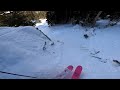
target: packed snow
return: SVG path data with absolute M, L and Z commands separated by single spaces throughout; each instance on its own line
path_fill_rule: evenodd
M 119 79 L 120 77 L 120 48 L 119 50 L 120 43 L 120 39 L 119 41 L 120 35 L 120 24 L 118 23 L 117 25 L 113 26 L 106 27 L 104 26 L 108 24 L 108 20 L 102 20 L 98 21 L 96 27 L 93 28 L 83 27 L 79 25 L 63 24 L 65 25 L 57 25 L 49 27 L 46 21 L 46 19 L 41 19 L 41 23 L 37 23 L 35 27 L 31 26 L 11 27 L 0 27 L 0 71 L 7 72 L 35 77 L 39 79 L 54 79 L 54 77 L 60 73 L 69 65 L 73 65 L 74 69 L 79 65 L 81 65 L 83 68 L 80 78 L 81 79 Z M 31 79 L 33 78 L 2 73 L 0 72 L 0 78 L 3 79 Z M 51 40 L 51 41 L 45 36 L 46 34 Z M 84 37 L 85 33 L 88 37 L 86 38 Z M 119 62 L 114 62 L 114 61 L 118 61 Z M 43 33 L 40 32 L 42 31 Z

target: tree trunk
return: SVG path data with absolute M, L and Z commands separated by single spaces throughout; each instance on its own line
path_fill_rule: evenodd
M 94 26 L 97 20 L 102 13 L 104 11 L 99 11 L 93 22 L 93 26 Z

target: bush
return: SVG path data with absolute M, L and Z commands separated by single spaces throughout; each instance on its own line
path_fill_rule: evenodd
M 47 12 L 47 17 L 48 23 L 49 25 L 65 23 L 66 23 L 81 24 L 82 21 L 82 25 L 83 24 L 86 25 L 91 23 L 95 20 L 94 19 L 98 12 L 96 11 L 77 11 L 65 10 L 63 11 L 51 11 Z
M 31 26 L 35 25 L 36 22 L 32 22 L 38 20 L 43 17 L 44 19 L 45 17 L 45 12 L 35 11 L 1 11 L 0 14 L 0 26 Z
M 110 21 L 114 21 L 116 22 L 120 21 L 120 12 L 118 11 L 116 11 L 112 9 L 109 10 L 111 11 L 73 11 L 69 9 L 67 9 L 63 11 L 48 11 L 46 15 L 47 15 L 47 20 L 49 25 L 61 24 L 65 23 L 80 24 L 83 26 L 93 26 L 97 23 L 96 22 L 99 18 L 106 19 L 110 19 Z

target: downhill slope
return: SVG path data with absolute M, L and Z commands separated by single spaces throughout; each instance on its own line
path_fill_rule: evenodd
M 78 25 L 73 26 L 73 25 L 68 24 L 62 25 L 58 25 L 50 27 L 47 24 L 45 19 L 40 23 L 36 24 L 35 28 L 36 27 L 43 32 L 49 37 L 51 38 L 55 45 L 51 45 L 52 42 L 47 39 L 42 33 L 33 27 L 32 26 L 20 27 L 0 27 L 0 71 L 4 71 L 9 72 L 20 74 L 37 77 L 41 79 L 47 78 L 48 79 L 54 78 L 55 76 L 61 72 L 69 65 L 73 65 L 75 70 L 76 65 L 82 65 L 83 69 L 81 76 L 81 79 L 106 79 L 108 78 L 113 79 L 120 78 L 120 65 L 112 60 L 115 60 L 120 61 L 120 49 L 119 51 L 120 42 L 119 37 L 120 39 L 120 27 L 119 23 L 116 25 L 111 27 L 103 28 L 104 25 L 108 23 L 107 20 L 102 20 L 98 21 L 99 27 L 91 28 L 84 28 Z M 4 79 L 11 78 L 19 78 L 23 79 L 28 77 L 24 77 L 11 75 L 0 73 L 0 78 L 6 78 Z M 87 34 L 89 37 L 86 39 L 83 34 Z M 45 50 L 43 50 L 44 45 L 45 46 Z M 45 44 L 46 41 L 46 46 Z

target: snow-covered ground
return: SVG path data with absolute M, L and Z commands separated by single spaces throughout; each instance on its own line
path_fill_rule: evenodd
M 75 70 L 76 66 L 80 65 L 84 68 L 81 75 L 81 79 L 119 79 L 120 77 L 120 64 L 112 61 L 115 60 L 120 61 L 120 48 L 119 50 L 120 43 L 120 39 L 119 41 L 120 35 L 120 24 L 118 23 L 117 25 L 105 28 L 102 28 L 109 22 L 106 20 L 101 20 L 96 23 L 100 26 L 99 27 L 91 28 L 84 28 L 78 25 L 69 25 L 71 24 L 59 25 L 49 27 L 45 19 L 44 20 L 43 18 L 42 23 L 37 23 L 35 27 L 39 29 L 38 30 L 31 26 L 21 27 L 0 27 L 0 71 L 8 72 L 37 77 L 40 79 L 49 79 L 53 78 L 58 74 L 64 70 L 68 65 L 73 65 Z M 0 78 L 14 78 L 23 79 L 28 77 L 17 76 L 6 74 L 0 73 Z M 50 37 L 52 41 L 48 40 L 39 30 L 45 33 L 48 37 Z M 89 37 L 86 39 L 83 34 L 87 34 Z M 51 45 L 52 42 L 54 41 L 54 45 Z M 45 50 L 43 50 L 44 45 L 45 46 Z M 45 44 L 46 41 L 46 46 Z

